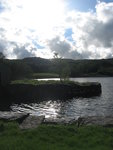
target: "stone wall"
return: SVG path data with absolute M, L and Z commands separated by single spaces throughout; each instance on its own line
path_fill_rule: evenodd
M 56 99 L 60 99 L 64 100 L 66 99 L 70 99 L 74 97 L 84 97 L 99 96 L 101 93 L 101 85 L 98 83 L 92 83 L 83 85 L 75 84 L 66 84 L 60 83 L 58 84 L 43 84 L 38 85 L 22 84 L 16 84 L 8 85 L 7 88 L 8 94 L 9 94 L 12 101 L 15 102 L 33 102 L 37 102 L 39 100 Z

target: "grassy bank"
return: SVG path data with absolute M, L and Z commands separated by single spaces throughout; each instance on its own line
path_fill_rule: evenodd
M 48 80 L 47 81 L 46 80 L 45 81 L 43 80 L 42 81 L 40 80 L 39 82 L 38 80 L 33 80 L 33 79 L 15 80 L 11 82 L 11 84 L 32 84 L 32 85 L 39 85 L 39 84 L 59 84 L 60 83 L 72 84 L 73 83 L 74 84 L 75 82 L 66 80 L 66 81 L 62 81 L 62 82 L 61 81 L 57 81 L 57 80 Z M 77 82 L 76 83 L 77 83 Z
M 21 131 L 16 123 L 6 123 L 0 122 L 0 150 L 112 150 L 113 148 L 113 126 L 112 128 L 91 126 L 87 127 L 82 127 L 78 128 L 74 125 L 66 125 L 68 126 L 60 125 L 42 125 L 37 128 L 38 129 L 25 130 Z
M 99 83 L 90 82 L 82 83 L 75 82 L 66 80 L 67 81 L 58 81 L 50 80 L 46 81 L 28 80 L 15 80 L 17 81 L 12 81 L 12 83 L 11 84 L 7 86 L 7 91 L 8 91 L 10 96 L 14 103 L 15 102 L 22 103 L 34 102 L 34 99 L 37 103 L 40 98 L 41 102 L 43 100 L 50 100 L 48 99 L 55 100 L 64 100 L 71 99 L 75 97 L 85 97 L 100 96 L 101 92 L 101 84 Z
M 58 80 L 46 80 L 48 81 L 44 80 L 40 80 L 40 81 L 32 79 L 26 79 L 22 80 L 17 80 L 11 81 L 11 84 L 29 84 L 33 85 L 48 84 L 72 84 L 70 85 L 74 84 L 86 86 L 94 84 L 99 84 L 98 82 L 92 83 L 94 82 L 82 82 L 84 83 L 80 82 L 76 82 L 68 80 L 60 80 L 62 81 Z

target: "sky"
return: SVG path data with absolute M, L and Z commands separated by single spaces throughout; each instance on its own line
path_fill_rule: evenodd
M 53 58 L 55 52 L 59 54 L 59 56 L 63 58 L 78 59 L 100 59 L 113 58 L 113 0 L 0 0 L 0 50 L 7 58 L 12 59 L 21 59 L 27 57 L 34 57 Z

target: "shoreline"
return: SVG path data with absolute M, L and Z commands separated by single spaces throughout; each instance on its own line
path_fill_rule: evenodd
M 27 120 L 27 125 L 26 123 L 23 125 L 27 126 L 29 124 L 34 123 L 32 124 L 36 126 L 31 126 L 29 127 L 32 128 L 36 127 L 35 128 L 39 125 L 42 124 L 51 125 L 49 124 L 54 125 L 77 125 L 78 127 L 81 126 L 85 126 L 94 125 L 98 126 L 113 127 L 113 116 L 82 116 L 84 117 L 80 116 L 81 117 L 71 119 L 67 118 L 68 119 L 60 118 L 45 118 L 45 116 L 43 115 L 39 115 L 41 116 L 34 115 L 27 113 L 21 113 L 10 111 L 0 111 L 0 121 L 6 121 L 4 122 L 14 121 L 18 122 L 20 125 Z M 37 123 L 38 121 L 38 124 Z

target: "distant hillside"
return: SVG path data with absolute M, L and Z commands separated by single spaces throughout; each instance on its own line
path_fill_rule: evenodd
M 49 70 L 51 66 L 52 65 L 51 60 L 47 59 L 45 59 L 38 57 L 32 57 L 28 58 L 25 58 L 22 60 L 21 61 L 26 64 L 30 66 L 32 68 L 33 72 L 51 72 Z
M 35 72 L 50 72 L 57 73 L 58 68 L 63 64 L 61 63 L 67 64 L 63 66 L 66 67 L 64 66 L 68 65 L 70 69 L 70 76 L 74 77 L 85 76 L 113 76 L 113 59 L 109 59 L 93 60 L 77 60 L 67 59 L 63 59 L 58 62 L 54 59 L 48 59 L 38 58 L 34 57 L 36 58 L 26 58 L 22 60 L 21 61 L 25 63 L 31 67 L 34 73 Z
M 63 59 L 45 59 L 37 57 L 33 57 L 31 58 L 27 58 L 16 60 L 7 60 L 9 59 L 0 60 L 0 72 L 3 72 L 3 68 L 6 68 L 7 65 L 8 71 L 7 73 L 9 77 L 10 75 L 11 80 L 22 78 L 29 77 L 34 73 L 60 73 L 58 72 L 67 67 L 70 73 L 70 77 L 85 77 L 94 76 L 92 77 L 101 76 L 113 76 L 113 59 L 92 60 L 81 60 Z

